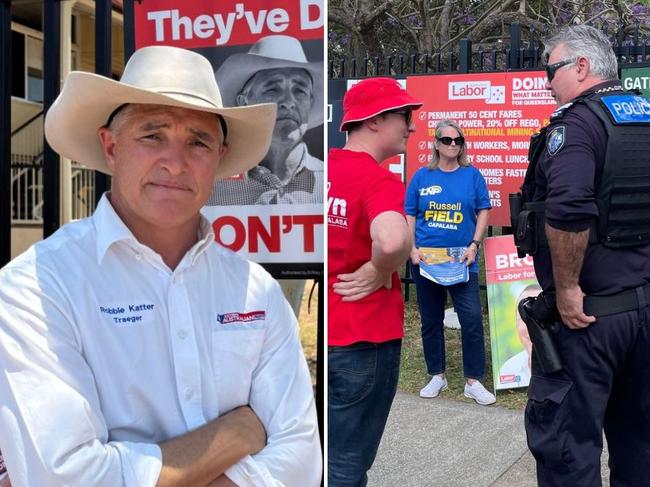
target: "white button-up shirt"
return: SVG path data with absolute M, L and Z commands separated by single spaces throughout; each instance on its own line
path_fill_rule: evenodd
M 138 487 L 155 486 L 161 469 L 161 450 L 157 444 L 197 428 L 238 406 L 250 405 L 264 425 L 269 440 L 261 453 L 246 457 L 225 472 L 239 486 L 316 486 L 320 481 L 322 464 L 311 381 L 299 340 L 296 320 L 276 281 L 261 268 L 216 245 L 208 220 L 202 219 L 200 239 L 172 272 L 156 253 L 136 240 L 104 196 L 92 218 L 66 225 L 0 270 L 0 444 L 13 486 L 121 486 Z

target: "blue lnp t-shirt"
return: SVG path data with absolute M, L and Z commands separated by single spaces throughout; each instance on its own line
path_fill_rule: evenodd
M 418 170 L 413 177 L 406 191 L 405 211 L 407 215 L 414 216 L 416 221 L 415 232 L 415 247 L 446 247 L 467 246 L 474 236 L 478 211 L 491 208 L 488 190 L 484 178 L 476 168 L 469 166 L 459 168 L 450 172 L 443 171 L 438 168 L 431 170 L 425 167 Z M 469 272 L 478 272 L 478 259 L 469 268 Z

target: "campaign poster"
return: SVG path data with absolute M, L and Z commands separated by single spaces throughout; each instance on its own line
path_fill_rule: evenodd
M 240 106 L 271 102 L 278 103 L 278 112 L 270 149 L 264 159 L 246 173 L 216 182 L 209 200 L 202 211 L 213 223 L 216 241 L 249 259 L 263 264 L 277 277 L 306 277 L 318 275 L 322 271 L 324 230 L 323 202 L 324 188 L 324 112 L 323 61 L 324 0 L 259 0 L 244 2 L 233 0 L 198 0 L 190 2 L 175 0 L 147 0 L 135 3 L 135 35 L 137 48 L 152 45 L 171 45 L 195 50 L 209 59 L 214 69 L 224 106 Z
M 536 280 L 532 257 L 518 258 L 512 235 L 485 238 L 485 256 L 487 293 L 491 342 L 493 379 L 495 390 L 507 389 L 528 386 L 531 374 L 530 365 L 532 345 L 526 327 L 517 310 L 518 303 L 528 296 L 536 296 L 542 291 Z
M 546 76 L 543 71 L 414 76 L 406 78 L 409 94 L 425 103 L 414 119 L 417 130 L 410 138 L 407 146 L 406 179 L 407 183 L 418 169 L 429 164 L 433 156 L 436 123 L 444 119 L 452 119 L 463 129 L 466 140 L 466 149 L 469 162 L 480 170 L 488 186 L 492 207 L 489 224 L 495 226 L 510 226 L 508 194 L 519 191 L 528 165 L 527 155 L 531 136 L 549 123 L 549 118 L 556 106 L 556 102 L 545 88 Z

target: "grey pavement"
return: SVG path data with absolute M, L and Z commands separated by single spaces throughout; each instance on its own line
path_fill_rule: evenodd
M 369 473 L 369 487 L 376 487 L 483 487 L 536 487 L 534 460 L 527 449 L 522 411 L 510 410 L 497 405 L 483 406 L 441 398 L 423 399 L 415 395 L 397 392 L 375 463 Z M 603 460 L 603 479 L 607 477 L 606 454 Z

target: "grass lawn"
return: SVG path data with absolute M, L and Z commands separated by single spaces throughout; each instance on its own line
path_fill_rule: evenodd
M 314 284 L 314 280 L 307 280 L 300 309 L 299 323 L 302 346 L 309 366 L 313 382 L 315 385 L 316 377 L 317 349 L 317 332 L 318 310 L 318 288 L 314 289 L 312 296 L 311 303 L 309 303 L 309 296 Z
M 410 299 L 406 302 L 405 323 L 405 334 L 402 350 L 400 377 L 398 387 L 401 391 L 419 395 L 420 389 L 429 381 L 430 377 L 427 373 L 424 359 L 420 334 L 420 320 L 415 293 L 415 286 L 413 283 L 410 287 Z M 446 375 L 449 385 L 449 389 L 441 393 L 441 397 L 466 402 L 474 402 L 463 395 L 464 383 L 462 364 L 461 339 L 460 330 L 445 328 L 446 364 L 447 368 Z M 527 398 L 527 388 L 500 390 L 497 394 L 497 405 L 513 409 L 524 409 Z M 481 299 L 483 307 L 484 334 L 485 339 L 487 374 L 482 383 L 493 392 L 490 341 L 490 336 L 487 315 L 486 295 L 485 291 L 481 291 Z M 448 297 L 448 307 L 451 301 Z

